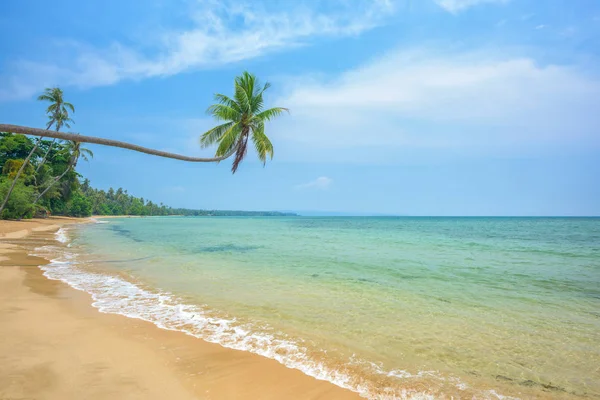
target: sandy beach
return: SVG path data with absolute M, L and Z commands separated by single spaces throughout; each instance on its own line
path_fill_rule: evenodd
M 15 221 L 0 221 L 0 349 L 0 399 L 243 399 L 356 399 L 358 395 L 323 381 L 319 381 L 296 370 L 289 369 L 275 361 L 244 352 L 227 349 L 178 332 L 162 330 L 149 323 L 120 316 L 101 313 L 91 306 L 91 297 L 61 282 L 47 279 L 38 267 L 47 263 L 45 259 L 28 255 L 36 248 L 55 241 L 53 233 L 63 225 L 83 222 L 67 218 L 52 218 L 45 220 Z

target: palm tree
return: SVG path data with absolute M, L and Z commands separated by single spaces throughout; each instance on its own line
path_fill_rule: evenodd
M 207 112 L 220 121 L 226 122 L 213 128 L 202 135 L 200 140 L 202 148 L 215 144 L 219 144 L 215 156 L 222 156 L 235 150 L 236 155 L 232 167 L 232 173 L 236 172 L 241 162 L 246 157 L 248 140 L 250 136 L 260 160 L 266 165 L 267 156 L 273 157 L 273 145 L 265 134 L 265 123 L 289 110 L 281 107 L 275 107 L 263 111 L 263 94 L 271 85 L 267 82 L 262 88 L 258 80 L 254 75 L 244 71 L 241 76 L 236 77 L 234 89 L 235 91 L 233 99 L 222 94 L 215 94 L 215 99 L 218 103 L 209 107 Z
M 64 126 L 71 128 L 70 123 L 74 122 L 69 115 L 69 109 L 74 113 L 76 108 L 70 103 L 63 100 L 63 91 L 59 88 L 46 88 L 43 94 L 38 97 L 38 101 L 49 101 L 51 104 L 47 107 L 46 112 L 49 120 L 45 129 L 50 129 L 54 125 L 57 132 Z M 37 172 L 45 162 L 57 138 L 54 138 L 40 163 L 35 171 Z
M 49 189 L 62 179 L 68 172 L 75 168 L 80 158 L 84 159 L 85 161 L 89 161 L 89 158 L 93 158 L 93 152 L 86 148 L 81 147 L 81 143 L 74 141 L 70 141 L 67 147 L 66 151 L 70 153 L 70 158 L 68 166 L 62 174 L 52 179 L 50 183 L 38 196 L 33 203 L 35 204 L 47 193 Z

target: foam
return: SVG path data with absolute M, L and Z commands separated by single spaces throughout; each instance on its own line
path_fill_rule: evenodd
M 61 228 L 55 233 L 56 240 L 62 243 L 67 243 L 68 241 L 68 237 L 65 228 Z
M 351 390 L 366 398 L 375 399 L 395 399 L 434 400 L 434 395 L 403 389 L 400 393 L 380 394 L 372 394 L 367 385 L 356 381 L 350 374 L 332 369 L 326 365 L 311 359 L 306 348 L 283 335 L 277 336 L 250 325 L 240 323 L 234 318 L 226 318 L 213 315 L 210 310 L 194 305 L 185 304 L 181 299 L 169 292 L 149 290 L 119 277 L 105 274 L 86 271 L 80 267 L 82 263 L 74 252 L 63 247 L 45 246 L 36 250 L 45 253 L 37 255 L 60 254 L 48 264 L 40 267 L 47 278 L 64 282 L 74 288 L 91 294 L 94 307 L 104 313 L 118 314 L 150 322 L 163 329 L 183 332 L 187 334 L 224 347 L 249 352 L 275 360 L 289 368 L 297 369 L 308 375 L 320 380 L 328 381 L 340 387 Z M 350 364 L 370 364 L 374 372 L 399 379 L 433 377 L 446 380 L 432 371 L 424 371 L 414 374 L 402 370 L 386 371 L 379 365 L 358 360 L 351 360 Z M 56 234 L 56 240 L 66 244 L 69 240 L 65 229 L 61 228 Z M 492 390 L 487 393 L 498 399 L 512 400 L 513 398 L 501 396 Z M 455 385 L 460 388 L 464 384 L 457 380 Z

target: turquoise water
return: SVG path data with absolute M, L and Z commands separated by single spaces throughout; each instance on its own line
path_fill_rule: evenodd
M 194 217 L 113 219 L 69 231 L 70 254 L 47 268 L 46 273 L 93 293 L 99 309 L 154 321 L 159 326 L 180 330 L 229 347 L 255 352 L 372 398 L 432 397 L 437 398 L 596 398 L 600 397 L 600 219 L 586 218 L 223 218 Z

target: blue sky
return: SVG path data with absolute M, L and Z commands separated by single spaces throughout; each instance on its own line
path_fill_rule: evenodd
M 20 0 L 0 3 L 0 23 L 5 33 L 0 40 L 0 118 L 1 122 L 43 127 L 45 106 L 34 99 L 46 87 L 59 85 L 76 108 L 74 131 L 192 155 L 210 155 L 212 149 L 201 150 L 197 138 L 214 124 L 205 112 L 215 92 L 231 94 L 233 78 L 245 69 L 274 84 L 267 96 L 268 106 L 288 106 L 292 113 L 266 127 L 275 148 L 275 159 L 264 168 L 252 154 L 235 176 L 230 174 L 230 164 L 191 164 L 92 145 L 95 157 L 89 164 L 81 163 L 79 170 L 98 188 L 121 187 L 138 196 L 180 207 L 217 209 L 325 211 L 413 215 L 600 215 L 600 2 L 593 0 L 369 0 L 285 1 L 109 0 L 102 2 Z

